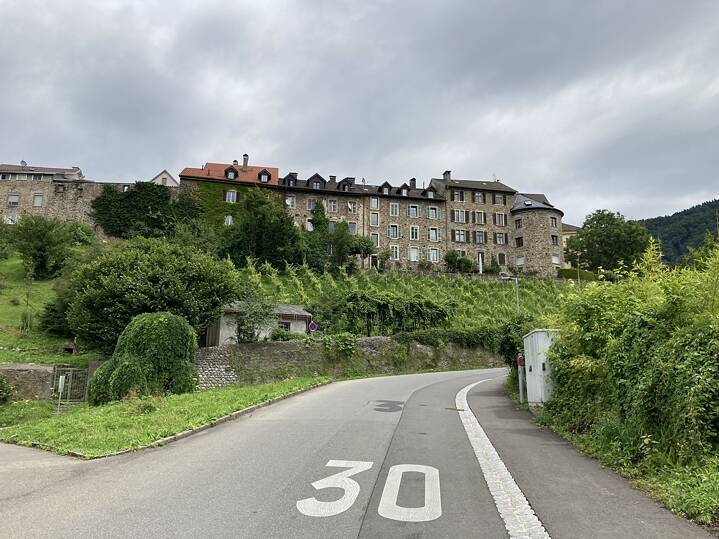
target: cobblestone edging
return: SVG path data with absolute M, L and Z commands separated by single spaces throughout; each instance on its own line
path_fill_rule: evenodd
M 137 448 L 123 450 L 104 455 L 96 456 L 90 456 L 80 453 L 72 451 L 65 453 L 66 455 L 87 460 L 92 460 L 120 455 L 138 451 L 149 448 L 164 446 L 175 441 L 180 440 L 215 426 L 251 413 L 259 409 L 294 396 L 301 394 L 328 384 L 332 381 L 327 381 L 309 387 L 280 396 L 228 414 L 201 426 L 166 437 L 162 438 L 151 443 Z M 53 449 L 48 446 L 32 445 L 35 447 Z

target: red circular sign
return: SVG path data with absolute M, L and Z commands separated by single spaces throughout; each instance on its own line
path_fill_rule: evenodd
M 520 354 L 520 355 L 517 356 L 517 365 L 522 367 L 525 366 L 525 360 L 524 356 Z

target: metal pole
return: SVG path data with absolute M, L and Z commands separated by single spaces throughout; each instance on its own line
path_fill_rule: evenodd
M 519 278 L 514 278 L 515 282 L 516 300 L 516 310 L 518 314 L 520 312 L 519 297 L 519 284 L 518 286 Z
M 519 390 L 519 399 L 520 403 L 525 403 L 525 383 L 526 385 L 525 366 L 518 366 Z

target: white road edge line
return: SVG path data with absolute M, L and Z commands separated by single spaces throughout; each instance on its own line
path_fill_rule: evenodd
M 492 378 L 470 384 L 459 391 L 456 395 L 456 407 L 498 511 L 503 520 L 510 538 L 551 539 L 541 522 L 532 509 L 527 500 L 496 451 L 476 417 L 469 407 L 467 400 L 468 392 L 477 385 L 497 378 Z

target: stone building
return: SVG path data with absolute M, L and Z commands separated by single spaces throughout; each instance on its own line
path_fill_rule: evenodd
M 297 225 L 311 230 L 311 209 L 321 203 L 331 223 L 347 221 L 351 233 L 370 237 L 379 252 L 388 251 L 393 268 L 415 269 L 421 262 L 441 268 L 446 252 L 453 249 L 473 260 L 478 270 L 482 273 L 494 259 L 503 271 L 518 271 L 553 277 L 563 262 L 561 240 L 562 212 L 551 204 L 543 194 L 524 194 L 498 181 L 453 179 L 449 170 L 440 178 L 432 178 L 428 187 L 418 187 L 414 177 L 396 188 L 388 182 L 372 186 L 349 176 L 339 180 L 334 176 L 325 177 L 316 173 L 303 180 L 294 171 L 280 178 L 277 168 L 249 166 L 246 153 L 240 168 L 236 161 L 232 164 L 208 163 L 199 169 L 187 168 L 180 173 L 181 188 L 196 191 L 203 185 L 218 184 L 214 201 L 226 224 L 232 224 L 233 207 L 242 195 L 242 190 L 256 186 L 272 190 L 283 202 Z M 371 265 L 377 265 L 377 255 L 370 259 Z

